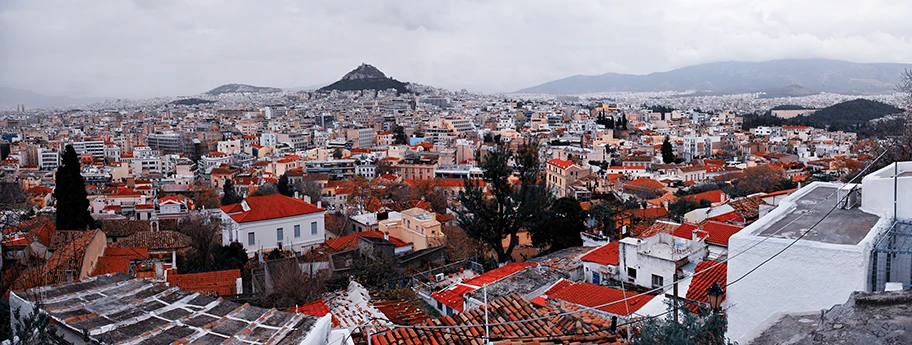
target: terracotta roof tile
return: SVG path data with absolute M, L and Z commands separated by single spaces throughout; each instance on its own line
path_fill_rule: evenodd
M 604 265 L 619 265 L 619 244 L 616 240 L 615 242 L 611 242 L 588 253 L 580 258 L 581 261 L 585 261 L 592 262 Z
M 209 295 L 221 296 L 228 295 L 234 295 L 237 293 L 236 284 L 237 279 L 241 276 L 240 269 L 209 272 L 184 274 L 168 274 L 168 281 L 169 285 L 177 286 L 184 290 L 192 292 L 197 292 Z
M 269 195 L 248 197 L 243 200 L 249 207 L 249 211 L 243 211 L 240 204 L 227 205 L 221 207 L 222 211 L 229 214 L 230 217 L 239 223 L 259 221 L 289 217 L 326 211 L 325 210 L 302 200 L 285 196 L 280 194 L 273 194 Z
M 513 262 L 501 267 L 484 273 L 471 279 L 462 282 L 469 285 L 481 287 L 482 285 L 489 284 L 509 276 L 527 267 L 535 266 L 538 264 L 526 262 Z
M 686 298 L 691 300 L 708 303 L 709 302 L 707 292 L 708 288 L 715 283 L 719 283 L 723 290 L 726 290 L 727 272 L 727 264 L 723 263 L 718 263 L 714 261 L 703 261 L 698 263 L 695 269 L 695 275 L 691 281 L 687 291 Z M 723 302 L 725 297 L 723 294 Z
M 639 293 L 611 288 L 604 286 L 587 283 L 572 283 L 565 284 L 559 289 L 552 288 L 547 293 L 547 298 L 556 299 L 580 305 L 590 307 L 603 306 L 596 309 L 620 316 L 628 316 L 643 307 L 653 296 L 646 295 L 635 297 L 624 302 L 608 304 L 614 302 L 635 296 Z

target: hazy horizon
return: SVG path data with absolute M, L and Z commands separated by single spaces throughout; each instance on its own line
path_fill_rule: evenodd
M 726 61 L 756 62 L 783 59 L 823 58 L 865 63 L 912 63 L 912 26 L 904 14 L 912 12 L 912 3 L 887 0 L 863 2 L 813 0 L 797 3 L 781 0 L 763 2 L 669 1 L 639 3 L 592 1 L 528 1 L 506 2 L 409 1 L 390 3 L 363 1 L 301 3 L 289 0 L 276 3 L 180 1 L 176 0 L 95 1 L 84 3 L 12 0 L 0 4 L 0 86 L 73 97 L 142 98 L 199 94 L 222 84 L 237 83 L 271 87 L 292 88 L 332 82 L 361 63 L 373 64 L 393 79 L 453 89 L 466 89 L 482 92 L 507 92 L 575 75 L 598 75 L 606 73 L 649 74 L 697 64 Z

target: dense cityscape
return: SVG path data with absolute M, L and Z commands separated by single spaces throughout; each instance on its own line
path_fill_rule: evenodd
M 418 40 L 413 54 L 437 53 L 442 62 L 404 70 L 455 82 L 444 85 L 396 79 L 368 61 L 333 72 L 335 82 L 291 88 L 223 82 L 242 74 L 207 75 L 204 71 L 166 82 L 176 90 L 200 80 L 222 80 L 207 92 L 175 96 L 182 90 L 151 97 L 55 97 L 6 86 L 30 84 L 29 46 L 0 55 L 0 62 L 19 61 L 1 69 L 0 87 L 0 345 L 49 344 L 297 344 L 301 345 L 474 344 L 480 345 L 561 344 L 910 344 L 912 333 L 912 64 L 845 61 L 752 53 L 743 62 L 707 57 L 695 64 L 650 74 L 575 75 L 508 92 L 483 92 L 461 87 L 470 78 L 441 67 L 455 55 L 473 65 L 472 54 L 444 35 L 455 19 L 434 11 L 437 26 L 424 22 L 422 8 L 395 8 L 376 15 L 405 26 L 404 36 L 427 34 L 449 44 L 446 49 Z M 132 40 L 113 40 L 126 48 L 105 50 L 146 76 L 123 96 L 164 87 L 149 75 L 159 66 L 137 57 L 180 62 L 177 52 L 128 51 Z M 226 46 L 272 39 L 241 30 L 207 27 L 192 35 L 239 35 Z M 15 20 L 31 5 L 0 6 L 0 28 L 31 27 Z M 43 61 L 56 87 L 79 89 L 72 76 Z M 87 70 L 84 80 L 103 80 L 108 92 L 122 81 Z M 510 84 L 506 79 L 539 80 L 492 71 L 491 82 Z M 382 49 L 367 44 L 356 56 L 383 56 Z M 312 64 L 343 58 L 314 50 Z M 136 2 L 135 7 L 152 12 L 173 5 Z M 225 53 L 245 74 L 251 60 Z M 396 45 L 381 25 L 374 33 L 385 45 Z M 190 17 L 201 23 L 243 12 Z M 275 13 L 262 27 L 284 23 L 285 14 Z M 672 55 L 697 54 L 692 41 Z M 307 18 L 336 18 L 330 7 Z M 261 52 L 279 65 L 286 56 Z M 71 22 L 50 29 L 86 29 Z M 338 29 L 342 24 L 328 20 L 317 24 Z M 596 66 L 620 69 L 614 60 Z M 7 31 L 0 41 L 20 40 Z

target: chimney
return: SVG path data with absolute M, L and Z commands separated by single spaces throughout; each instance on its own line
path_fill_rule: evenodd
M 316 205 L 318 208 L 322 208 L 322 203 L 321 201 L 317 201 Z
M 299 198 L 299 193 L 300 192 L 296 191 L 294 193 L 294 198 L 297 198 L 295 199 Z
M 312 201 L 309 195 L 304 195 L 303 198 L 304 201 L 308 203 L 312 203 Z
M 383 238 L 385 239 L 383 240 L 389 240 L 389 233 L 387 232 L 382 233 L 384 234 Z
M 694 241 L 698 241 L 698 230 L 696 229 L 695 228 L 692 232 L 692 240 Z

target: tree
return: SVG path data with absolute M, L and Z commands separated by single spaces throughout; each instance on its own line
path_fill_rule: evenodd
M 200 215 L 192 215 L 181 220 L 177 228 L 179 232 L 189 237 L 191 250 L 186 256 L 186 262 L 179 267 L 183 273 L 208 271 L 215 261 L 215 257 L 213 249 L 218 243 L 221 231 L 221 222 L 211 220 Z
M 696 209 L 707 207 L 711 206 L 711 202 L 706 199 L 700 199 L 699 202 L 694 200 L 691 198 L 682 197 L 669 204 L 668 209 L 669 217 L 676 221 L 682 221 L 685 214 Z
M 785 172 L 783 168 L 767 164 L 748 168 L 743 171 L 743 175 L 737 181 L 736 187 L 742 195 L 748 195 L 763 192 L 771 192 L 780 190 L 781 184 L 785 177 Z
M 325 286 L 323 277 L 318 276 L 312 277 L 307 273 L 303 272 L 296 258 L 287 258 L 273 261 L 268 263 L 269 277 L 272 281 L 272 290 L 262 298 L 261 305 L 265 307 L 270 307 L 282 309 L 290 308 L 320 299 L 325 291 Z
M 670 138 L 667 134 L 662 144 L 661 151 L 663 162 L 666 164 L 671 164 L 675 163 L 676 159 L 675 155 L 673 151 L 673 148 L 670 142 Z
M 407 145 L 408 143 L 408 138 L 404 131 L 403 127 L 397 125 L 394 129 L 393 132 L 393 141 L 395 145 Z
M 444 225 L 441 230 L 444 234 L 446 243 L 448 260 L 453 261 L 458 261 L 475 258 L 483 253 L 483 244 L 476 240 L 468 236 L 464 230 L 456 226 L 448 226 Z
M 572 198 L 565 197 L 557 199 L 545 213 L 545 219 L 529 229 L 532 238 L 533 245 L 541 248 L 548 247 L 548 251 L 552 252 L 569 247 L 582 246 L 582 242 L 581 233 L 585 231 L 585 227 L 583 211 L 578 201 Z
M 504 144 L 499 144 L 491 151 L 487 152 L 481 166 L 484 170 L 483 177 L 491 197 L 478 181 L 472 180 L 466 181 L 463 194 L 459 198 L 462 208 L 456 210 L 457 222 L 469 236 L 486 244 L 494 253 L 496 259 L 500 262 L 506 262 L 512 259 L 511 254 L 518 242 L 516 235 L 521 229 L 534 227 L 543 217 L 541 210 L 545 209 L 553 197 L 550 191 L 539 178 L 541 167 L 539 156 L 539 148 L 537 144 L 522 144 L 515 153 Z M 515 159 L 520 185 L 517 189 L 508 179 L 513 173 L 508 164 L 511 159 Z M 508 239 L 506 246 L 501 242 Z
M 343 151 L 341 148 L 337 147 L 333 150 L 332 157 L 335 159 L 341 159 L 344 155 Z
M 592 217 L 600 228 L 603 236 L 609 236 L 613 239 L 617 240 L 621 238 L 622 235 L 617 225 L 616 217 L 622 214 L 625 209 L 625 205 L 613 197 L 606 201 L 593 205 L 589 212 L 590 217 Z
M 259 186 L 256 191 L 250 194 L 250 196 L 259 196 L 275 194 L 279 193 L 279 191 L 275 184 L 267 182 L 262 185 Z
M 86 229 L 93 225 L 94 221 L 89 211 L 89 204 L 85 187 L 85 182 L 80 173 L 81 167 L 78 157 L 74 149 L 71 145 L 66 145 L 62 165 L 58 168 L 56 178 L 56 186 L 53 195 L 57 202 L 57 229 L 66 230 L 77 230 Z
M 12 317 L 18 321 L 15 327 L 12 345 L 55 345 L 59 343 L 55 340 L 59 338 L 56 327 L 51 324 L 51 319 L 49 315 L 41 311 L 41 302 L 35 302 L 34 306 L 29 314 L 25 315 L 21 315 L 21 308 L 17 308 L 13 313 Z
M 199 193 L 193 197 L 193 201 L 196 207 L 200 208 L 211 209 L 218 208 L 220 205 L 220 199 L 217 190 L 209 188 Z
M 668 305 L 669 314 L 664 318 L 653 318 L 644 320 L 632 339 L 632 343 L 639 345 L 726 345 L 733 344 L 724 336 L 727 329 L 727 322 L 724 315 L 717 313 L 711 313 L 702 317 L 693 313 L 687 308 L 679 308 L 680 322 L 676 322 L 672 311 L 673 305 Z
M 912 69 L 904 69 L 901 75 L 899 83 L 896 86 L 896 90 L 902 94 L 904 103 L 908 106 L 912 106 Z
M 304 179 L 301 183 L 300 189 L 303 196 L 308 196 L 310 199 L 310 203 L 315 204 L 321 200 L 322 190 L 322 186 L 317 181 L 310 179 Z
M 237 192 L 233 186 L 231 179 L 226 179 L 223 188 L 223 194 L 221 202 L 223 206 L 228 205 L 240 203 L 243 199 Z
M 292 197 L 294 194 L 293 186 L 290 185 L 289 180 L 287 174 L 282 174 L 278 180 L 278 182 L 276 186 L 279 193 L 286 196 Z
M 375 169 L 375 175 L 378 176 L 395 173 L 395 169 L 390 162 L 384 159 L 383 160 L 379 160 Z

